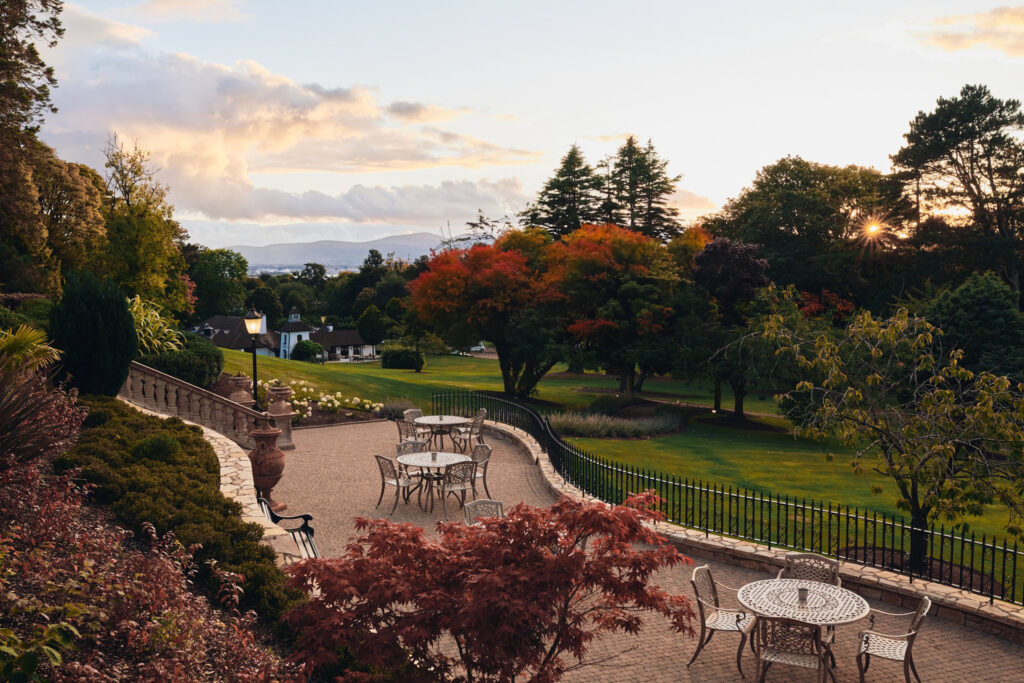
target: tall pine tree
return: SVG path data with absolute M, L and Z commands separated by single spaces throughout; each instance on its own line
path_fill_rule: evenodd
M 554 176 L 547 181 L 539 194 L 536 202 L 528 207 L 520 216 L 524 224 L 535 225 L 544 228 L 558 239 L 576 230 L 584 223 L 590 223 L 600 220 L 598 193 L 600 186 L 600 178 L 596 176 L 592 167 L 587 164 L 579 147 L 574 143 L 564 156 Z
M 660 159 L 650 139 L 646 146 L 640 146 L 634 136 L 629 136 L 611 161 L 611 185 L 619 212 L 622 226 L 662 241 L 667 241 L 679 233 L 678 210 L 668 205 L 668 200 L 681 176 L 669 176 L 667 172 L 667 160 Z

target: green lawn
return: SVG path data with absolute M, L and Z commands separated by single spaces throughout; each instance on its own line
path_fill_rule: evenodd
M 260 356 L 258 370 L 260 379 L 305 380 L 326 391 L 340 391 L 347 394 L 379 401 L 389 398 L 406 398 L 422 406 L 429 406 L 432 393 L 443 391 L 474 390 L 501 391 L 503 387 L 497 360 L 460 356 L 444 356 L 428 357 L 426 367 L 420 374 L 410 370 L 382 369 L 378 363 L 333 363 L 322 365 Z M 540 384 L 536 399 L 571 409 L 587 407 L 600 394 L 618 388 L 617 378 L 600 373 L 588 373 L 584 375 L 560 375 L 566 366 L 557 366 Z M 708 383 L 658 379 L 649 380 L 645 388 L 658 397 L 706 405 L 712 405 L 712 389 Z M 251 355 L 245 352 L 225 350 L 225 372 L 251 374 Z M 770 396 L 759 397 L 747 396 L 746 407 L 749 411 L 775 413 L 775 404 Z M 723 406 L 731 407 L 732 397 L 726 386 L 723 395 Z
M 745 430 L 721 426 L 719 417 L 706 415 L 692 421 L 684 432 L 646 440 L 570 439 L 575 443 L 602 457 L 633 466 L 717 484 L 744 488 L 759 492 L 787 495 L 793 498 L 837 503 L 888 514 L 901 514 L 895 504 L 892 481 L 867 467 L 864 473 L 855 473 L 850 463 L 852 451 L 834 443 L 822 443 L 794 437 L 790 432 Z M 994 507 L 983 517 L 966 520 L 975 532 L 1005 536 L 1003 529 L 1008 517 L 1006 512 Z M 781 418 L 755 419 L 761 424 L 787 428 L 787 422 Z M 872 494 L 872 486 L 882 487 L 882 493 Z

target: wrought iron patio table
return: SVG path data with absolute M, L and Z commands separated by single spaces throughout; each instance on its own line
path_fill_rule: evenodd
M 397 457 L 397 461 L 405 466 L 423 469 L 423 478 L 427 494 L 427 504 L 423 509 L 433 511 L 434 497 L 434 490 L 442 481 L 445 468 L 451 465 L 472 461 L 469 456 L 457 453 L 440 451 L 436 452 L 418 452 L 404 455 Z
M 831 584 L 799 579 L 767 579 L 743 585 L 737 592 L 737 599 L 745 607 L 760 616 L 788 618 L 815 625 L 833 626 L 851 623 L 868 616 L 869 606 L 866 600 L 852 591 Z M 807 598 L 804 604 L 800 604 L 798 589 L 807 588 Z
M 472 419 L 464 417 L 449 415 L 430 415 L 415 418 L 414 422 L 418 425 L 429 427 L 431 431 L 430 443 L 439 447 L 443 447 L 443 439 L 446 434 L 451 439 L 450 431 L 452 427 L 462 426 L 470 423 Z

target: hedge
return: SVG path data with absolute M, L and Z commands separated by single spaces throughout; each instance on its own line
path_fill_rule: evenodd
M 381 367 L 385 369 L 405 369 L 420 370 L 424 367 L 425 363 L 423 355 L 419 352 L 413 349 L 390 349 L 384 351 L 381 355 Z
M 194 385 L 207 389 L 217 382 L 222 371 L 224 361 L 223 352 L 206 338 L 192 333 L 185 333 L 185 346 L 182 350 L 140 356 L 141 363 Z
M 82 478 L 95 485 L 94 496 L 99 503 L 109 504 L 120 521 L 139 536 L 144 522 L 152 523 L 160 535 L 172 531 L 183 545 L 202 544 L 194 556 L 201 568 L 197 580 L 211 593 L 216 590 L 206 560 L 216 560 L 218 568 L 244 575 L 242 606 L 255 609 L 262 619 L 275 620 L 301 599 L 301 593 L 285 585 L 286 577 L 276 565 L 274 551 L 259 542 L 263 533 L 261 525 L 241 521 L 241 504 L 225 497 L 219 490 L 219 462 L 211 445 L 203 437 L 201 429 L 174 418 L 163 420 L 142 413 L 115 399 L 89 396 L 82 400 L 90 410 L 77 446 L 57 459 L 54 467 L 59 471 L 80 467 Z

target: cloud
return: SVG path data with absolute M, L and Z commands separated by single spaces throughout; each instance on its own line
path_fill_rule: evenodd
M 129 11 L 141 21 L 153 23 L 166 23 L 182 21 L 212 23 L 242 21 L 248 19 L 248 15 L 241 11 L 242 0 L 147 0 Z
M 682 209 L 704 211 L 717 209 L 718 205 L 709 198 L 695 193 L 686 189 L 678 188 L 673 194 L 669 201 L 672 204 Z
M 1024 57 L 1024 6 L 1004 7 L 978 13 L 943 17 L 932 23 L 937 26 L 950 28 L 936 28 L 926 33 L 922 39 L 926 44 L 948 51 L 959 51 L 971 49 L 975 47 L 987 47 L 1001 52 L 1012 57 Z
M 438 186 L 366 187 L 359 185 L 335 195 L 318 192 L 289 192 L 255 186 L 253 173 L 324 173 L 341 174 L 449 167 L 471 168 L 528 163 L 539 159 L 539 153 L 505 146 L 426 123 L 456 116 L 463 111 L 403 100 L 382 106 L 370 88 L 300 84 L 248 59 L 229 66 L 203 61 L 187 54 L 150 53 L 130 38 L 147 34 L 127 30 L 125 25 L 76 11 L 76 25 L 88 28 L 87 39 L 58 48 L 61 86 L 53 96 L 61 112 L 46 125 L 42 134 L 64 157 L 102 168 L 100 152 L 110 131 L 149 150 L 160 180 L 171 187 L 171 198 L 178 210 L 215 219 L 336 219 L 369 222 L 395 220 L 423 224 L 473 215 L 478 206 L 499 215 L 520 190 L 516 181 L 444 183 Z
M 389 114 L 406 123 L 415 123 L 445 121 L 470 112 L 468 108 L 448 109 L 442 107 L 415 102 L 397 101 L 390 104 L 387 109 Z
M 66 3 L 62 15 L 62 20 L 65 30 L 65 34 L 60 44 L 61 48 L 53 53 L 59 56 L 88 47 L 103 47 L 116 49 L 131 48 L 136 46 L 144 39 L 153 35 L 152 31 L 143 27 L 110 20 L 92 13 L 77 4 Z

